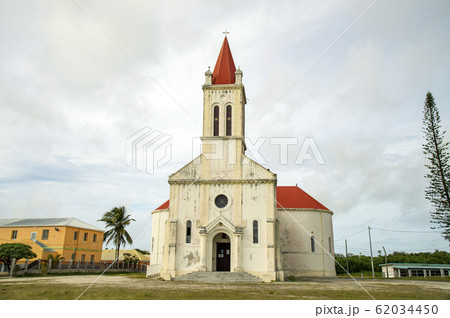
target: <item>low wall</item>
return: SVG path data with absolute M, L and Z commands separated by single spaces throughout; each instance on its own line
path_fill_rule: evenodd
M 160 272 L 161 272 L 162 264 L 154 264 L 152 265 L 147 265 L 146 272 L 146 277 L 152 277 L 159 276 Z
M 146 272 L 147 268 L 147 264 L 142 262 L 140 263 L 108 262 L 91 263 L 89 262 L 63 262 L 61 261 L 56 264 L 52 264 L 51 260 L 47 261 L 38 260 L 30 264 L 27 259 L 25 263 L 17 266 L 15 260 L 12 261 L 11 271 L 6 275 L 13 276 L 19 276 L 27 274 L 50 274 L 77 273 L 77 272 L 84 273 L 95 273 L 93 272 L 101 273 L 106 271 L 111 272 Z

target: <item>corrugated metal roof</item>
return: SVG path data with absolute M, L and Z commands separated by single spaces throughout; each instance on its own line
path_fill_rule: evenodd
M 420 268 L 435 269 L 450 269 L 450 264 L 434 264 L 416 263 L 389 263 L 385 264 L 381 264 L 378 266 L 391 266 L 395 268 L 404 269 Z
M 17 221 L 21 220 L 19 219 L 16 218 L 12 219 L 0 219 L 0 227 L 1 227 L 6 224 Z
M 93 226 L 75 218 L 24 218 L 22 219 L 0 219 L 0 227 L 18 227 L 41 226 L 67 226 L 92 230 L 99 231 L 103 232 L 103 230 L 94 226 Z
M 150 262 L 150 255 L 143 254 L 133 249 L 125 249 L 127 250 L 120 249 L 119 252 L 119 261 L 122 261 L 124 258 L 124 253 L 128 253 L 132 255 L 134 255 L 141 261 L 146 262 Z M 114 249 L 103 249 L 102 252 L 101 260 L 104 261 L 113 261 L 115 260 L 115 256 L 116 250 Z

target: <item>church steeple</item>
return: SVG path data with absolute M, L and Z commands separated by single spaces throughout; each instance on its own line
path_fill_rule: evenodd
M 212 85 L 223 84 L 235 84 L 235 76 L 236 68 L 234 62 L 228 42 L 227 37 L 225 36 L 213 73 L 212 80 Z
M 244 135 L 245 127 L 245 107 L 246 102 L 245 91 L 242 81 L 243 73 L 240 68 L 236 69 L 228 42 L 227 37 L 225 36 L 213 73 L 209 67 L 205 74 L 205 82 L 202 87 L 204 92 L 203 135 L 204 142 L 209 138 L 216 140 L 221 140 L 227 143 L 236 142 L 239 149 L 245 149 Z

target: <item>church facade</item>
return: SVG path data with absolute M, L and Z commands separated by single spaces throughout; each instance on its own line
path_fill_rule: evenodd
M 202 154 L 176 172 L 169 176 L 170 199 L 152 212 L 151 258 L 150 265 L 158 269 L 162 278 L 168 280 L 191 272 L 202 271 L 211 272 L 218 271 L 247 272 L 266 281 L 283 280 L 285 276 L 335 276 L 332 212 L 297 186 L 277 186 L 277 175 L 245 156 L 245 109 L 246 99 L 241 70 L 236 69 L 226 36 L 213 72 L 208 69 L 205 75 L 203 106 Z

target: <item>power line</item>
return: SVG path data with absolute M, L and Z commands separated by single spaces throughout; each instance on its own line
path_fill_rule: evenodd
M 366 228 L 363 229 L 357 232 L 341 238 L 339 239 L 334 240 L 337 241 L 353 236 L 367 230 Z
M 386 229 L 374 228 L 372 227 L 371 229 L 383 231 L 394 232 L 403 232 L 420 233 L 433 233 L 438 234 L 437 232 L 433 231 L 415 230 L 404 230 Z

